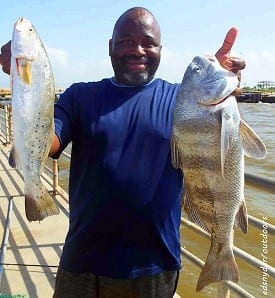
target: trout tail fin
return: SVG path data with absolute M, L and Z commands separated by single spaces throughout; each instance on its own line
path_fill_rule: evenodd
M 25 191 L 25 210 L 26 216 L 29 221 L 40 221 L 44 219 L 45 217 L 53 215 L 59 214 L 59 209 L 53 199 L 50 195 L 45 187 L 42 183 L 40 183 L 35 185 L 35 188 L 32 184 L 32 187 L 27 191 Z

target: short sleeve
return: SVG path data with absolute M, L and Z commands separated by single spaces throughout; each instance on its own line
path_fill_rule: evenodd
M 73 107 L 74 97 L 74 84 L 72 86 L 65 90 L 65 92 L 61 95 L 59 99 L 55 104 L 54 111 L 54 115 L 55 133 L 59 139 L 61 145 L 60 150 L 51 158 L 58 158 L 62 152 L 72 140 L 73 127 L 74 119 L 74 111 Z

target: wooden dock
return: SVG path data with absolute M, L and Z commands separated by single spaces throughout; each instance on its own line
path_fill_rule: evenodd
M 28 222 L 25 215 L 24 205 L 23 184 L 23 177 L 20 171 L 12 169 L 8 164 L 8 158 L 11 145 L 5 146 L 0 142 L 0 218 L 1 222 L 0 229 L 1 240 L 5 228 L 9 204 L 9 200 L 12 200 L 13 205 L 10 218 L 10 228 L 9 239 L 5 248 L 5 255 L 0 288 L 0 296 L 5 294 L 12 295 L 24 295 L 27 297 L 43 297 L 47 298 L 52 297 L 54 287 L 55 277 L 65 237 L 68 227 L 68 203 L 61 195 L 55 195 L 55 199 L 60 209 L 60 214 L 46 218 L 40 222 Z M 45 176 L 44 181 L 48 190 L 52 191 L 52 180 Z

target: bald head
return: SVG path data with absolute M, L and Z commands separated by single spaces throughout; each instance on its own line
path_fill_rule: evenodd
M 112 39 L 114 39 L 114 37 L 118 28 L 123 27 L 125 23 L 132 22 L 137 24 L 141 22 L 146 22 L 149 27 L 154 28 L 155 32 L 158 36 L 159 40 L 160 43 L 161 39 L 161 36 L 160 27 L 157 21 L 154 16 L 148 9 L 141 7 L 133 7 L 124 12 L 118 19 L 115 24 L 113 31 Z
M 152 13 L 146 9 L 141 7 L 135 7 L 128 10 L 121 15 L 115 24 L 111 40 L 109 42 L 109 55 L 110 55 L 115 75 L 115 80 L 120 83 L 133 86 L 139 86 L 148 83 L 154 76 L 160 62 L 161 44 L 161 35 L 159 25 Z

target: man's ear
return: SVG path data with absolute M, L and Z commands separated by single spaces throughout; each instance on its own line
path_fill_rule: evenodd
M 112 39 L 109 39 L 109 56 L 111 56 L 112 48 Z

